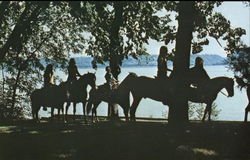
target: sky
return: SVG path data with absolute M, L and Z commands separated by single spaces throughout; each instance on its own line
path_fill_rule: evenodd
M 216 8 L 215 9 L 216 12 L 220 12 L 231 22 L 231 26 L 235 28 L 240 27 L 246 30 L 246 34 L 242 38 L 243 42 L 249 46 L 250 46 L 250 7 L 247 7 L 243 2 L 239 1 L 229 1 L 227 2 L 223 2 L 222 5 Z M 217 54 L 223 57 L 226 57 L 226 52 L 219 45 L 214 39 L 210 38 L 209 40 L 210 42 L 208 46 L 204 46 L 204 50 L 200 53 L 198 54 Z M 152 40 L 150 40 L 148 45 L 146 47 L 149 54 L 159 54 L 159 50 L 162 45 L 165 43 L 161 42 L 157 42 Z M 166 47 L 170 48 L 173 46 L 168 46 Z M 220 43 L 224 44 L 223 43 L 222 40 Z

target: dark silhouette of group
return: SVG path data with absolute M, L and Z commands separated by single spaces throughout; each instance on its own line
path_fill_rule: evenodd
M 193 87 L 199 89 L 197 90 L 202 90 L 201 84 L 204 84 L 205 81 L 210 80 L 210 78 L 205 70 L 203 66 L 203 60 L 200 56 L 195 59 L 195 63 L 194 67 L 190 68 L 188 72 L 189 76 L 193 77 L 192 83 Z M 168 62 L 170 56 L 168 52 L 168 50 L 166 46 L 161 46 L 159 53 L 159 55 L 157 61 L 158 65 L 157 66 L 157 74 L 156 79 L 162 79 L 171 77 L 172 76 L 168 76 L 168 71 L 172 72 L 172 70 L 167 67 L 167 60 Z M 73 82 L 77 80 L 77 77 L 81 77 L 81 76 L 76 65 L 75 59 L 71 58 L 69 61 L 68 68 L 67 66 L 68 75 L 66 83 L 67 83 L 69 87 Z M 107 93 L 108 97 L 111 92 L 110 92 L 118 87 L 118 82 L 114 77 L 110 66 L 107 66 L 105 76 L 104 76 L 106 81 L 105 85 L 107 86 Z M 46 67 L 44 74 L 44 88 L 47 88 L 52 86 L 55 85 L 53 71 L 53 65 L 49 63 Z M 108 116 L 110 116 L 110 113 L 112 108 L 111 103 L 109 103 Z M 44 110 L 46 110 L 46 107 L 44 107 Z

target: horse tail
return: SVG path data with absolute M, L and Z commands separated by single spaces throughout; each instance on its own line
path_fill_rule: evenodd
M 87 114 L 89 114 L 92 108 L 93 104 L 92 98 L 93 100 L 93 95 L 94 89 L 92 88 L 89 93 L 89 97 L 87 101 L 87 107 L 86 105 L 87 110 Z

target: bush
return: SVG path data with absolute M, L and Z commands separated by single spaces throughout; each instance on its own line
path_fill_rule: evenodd
M 201 120 L 203 116 L 205 110 L 206 104 L 202 103 L 195 103 L 189 102 L 189 119 L 194 120 Z M 217 106 L 214 102 L 212 105 L 211 119 L 214 120 L 218 119 L 218 116 L 221 110 L 219 110 L 218 111 Z
M 23 119 L 25 117 L 25 113 L 24 108 L 18 107 L 14 107 L 13 109 L 9 106 L 5 104 L 1 103 L 0 106 L 0 121 L 10 121 L 14 120 Z

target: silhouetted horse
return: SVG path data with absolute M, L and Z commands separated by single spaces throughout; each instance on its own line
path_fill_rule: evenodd
M 135 113 L 138 106 L 142 98 L 148 98 L 161 102 L 165 105 L 167 104 L 167 98 L 169 97 L 171 97 L 167 94 L 171 92 L 166 92 L 166 88 L 172 88 L 171 86 L 172 84 L 169 78 L 153 78 L 142 76 L 137 76 L 135 73 L 131 74 L 130 83 L 127 84 L 129 85 L 128 87 L 132 94 L 133 98 L 133 102 L 130 108 L 130 111 L 131 121 L 135 121 Z
M 95 87 L 96 76 L 92 73 L 88 73 L 83 75 L 71 85 L 68 85 L 68 84 L 64 82 L 59 85 L 60 86 L 54 85 L 52 87 L 37 89 L 31 94 L 31 104 L 33 119 L 39 120 L 38 119 L 38 113 L 40 109 L 40 107 L 44 106 L 48 107 L 52 107 L 52 108 L 51 116 L 53 116 L 53 109 L 56 108 L 63 111 L 63 106 L 64 102 L 68 103 L 66 108 L 67 110 L 70 103 L 71 102 L 75 103 L 74 104 L 74 112 L 75 110 L 75 104 L 79 102 L 81 102 L 85 105 L 82 106 L 85 108 L 86 99 L 87 97 L 87 93 L 86 89 L 88 84 L 92 86 L 90 87 Z M 66 114 L 67 116 L 67 111 Z
M 206 106 L 202 120 L 203 122 L 205 119 L 205 117 L 208 112 L 208 121 L 212 120 L 211 119 L 211 110 L 213 101 L 217 98 L 218 93 L 224 88 L 226 89 L 228 93 L 228 97 L 232 97 L 234 94 L 234 82 L 232 78 L 224 77 L 217 77 L 215 78 L 214 78 L 204 82 L 205 83 L 201 84 L 200 88 L 190 88 L 189 94 L 189 100 L 193 102 L 200 103 L 206 103 Z
M 97 89 L 91 89 L 89 93 L 89 97 L 87 105 L 87 112 L 89 113 L 92 107 L 92 122 L 95 114 L 95 118 L 97 116 L 97 112 L 96 110 L 99 105 L 102 101 L 112 104 L 118 104 L 122 107 L 127 121 L 129 120 L 128 117 L 128 111 L 130 106 L 129 91 L 129 87 L 128 89 L 130 78 L 134 76 L 131 74 L 129 74 L 120 84 L 116 89 L 110 90 L 106 83 L 97 87 Z
M 67 93 L 67 97 L 65 100 L 66 103 L 67 101 L 66 110 L 66 118 L 67 116 L 68 108 L 69 108 L 71 101 L 73 104 L 73 112 L 74 116 L 73 118 L 75 119 L 76 108 L 76 104 L 78 103 L 82 103 L 83 110 L 83 114 L 85 117 L 85 107 L 87 99 L 87 86 L 90 85 L 92 89 L 96 87 L 95 81 L 96 83 L 96 78 L 95 74 L 91 73 L 88 73 L 83 75 L 77 80 L 72 82 L 74 83 L 70 84 L 66 82 L 62 82 L 62 86 L 63 84 L 66 88 Z
M 62 86 L 52 85 L 51 87 L 41 88 L 42 89 L 37 89 L 34 91 L 32 93 L 30 97 L 31 99 L 31 103 L 32 115 L 34 120 L 39 121 L 38 113 L 40 109 L 42 106 L 47 107 L 52 107 L 51 116 L 52 118 L 53 116 L 53 112 L 54 108 L 57 108 L 58 110 L 62 109 L 63 119 L 64 117 L 63 105 L 66 98 L 66 92 L 64 87 Z M 60 111 L 58 111 L 58 114 L 60 114 Z
M 173 95 L 175 92 L 173 86 L 171 86 L 175 83 L 170 79 L 169 78 L 161 79 L 156 79 L 143 76 L 137 77 L 139 76 L 134 76 L 133 80 L 131 80 L 131 86 L 129 86 L 131 92 L 134 100 L 130 108 L 130 112 L 131 120 L 135 122 L 135 113 L 138 106 L 142 98 L 149 98 L 158 101 L 162 102 L 165 105 L 169 104 L 169 102 L 173 99 Z M 204 119 L 207 112 L 209 112 L 209 121 L 210 119 L 212 102 L 216 99 L 218 93 L 221 89 L 226 88 L 227 91 L 229 96 L 233 96 L 234 94 L 234 89 L 233 87 L 234 83 L 233 79 L 225 77 L 218 77 L 207 81 L 207 82 L 201 89 L 191 88 L 191 86 L 188 93 L 187 91 L 187 97 L 188 95 L 190 101 L 202 103 L 206 103 L 207 104 L 204 115 L 203 119 Z M 179 94 L 175 94 L 176 97 Z M 177 100 L 179 99 L 174 98 Z

